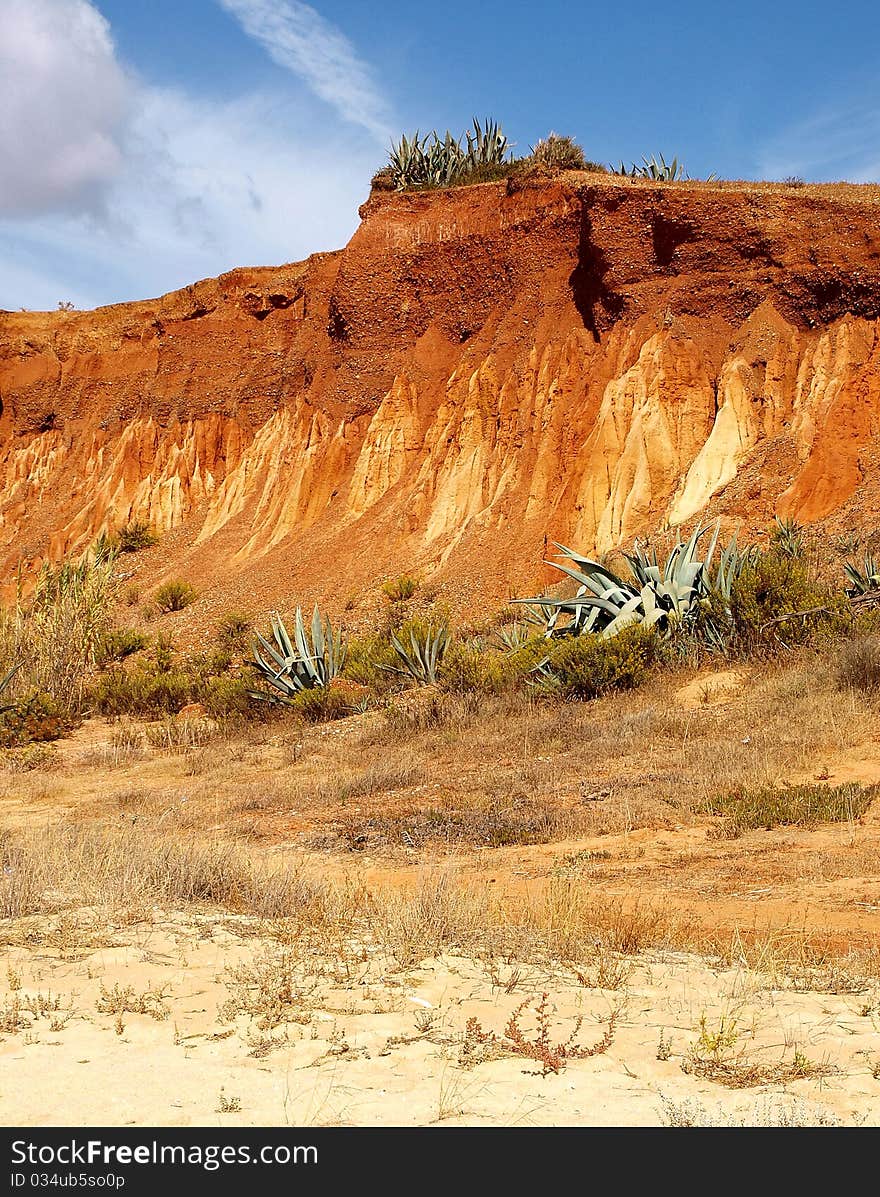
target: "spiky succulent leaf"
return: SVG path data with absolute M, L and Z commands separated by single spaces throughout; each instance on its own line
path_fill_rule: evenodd
M 257 630 L 252 650 L 253 658 L 251 665 L 271 688 L 270 692 L 252 692 L 253 697 L 266 701 L 282 702 L 289 701 L 303 690 L 327 685 L 342 669 L 345 657 L 345 642 L 335 634 L 329 621 L 323 621 L 316 605 L 311 622 L 311 638 L 307 631 L 301 608 L 297 608 L 294 620 L 294 634 L 292 639 L 281 617 L 275 612 L 272 616 L 272 643 Z

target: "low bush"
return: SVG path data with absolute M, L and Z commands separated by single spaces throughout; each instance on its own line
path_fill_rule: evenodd
M 230 611 L 221 616 L 217 625 L 217 639 L 221 649 L 231 652 L 245 652 L 250 646 L 252 627 L 252 621 L 246 614 L 235 611 Z
M 154 602 L 161 613 L 179 612 L 192 604 L 198 596 L 191 584 L 180 579 L 175 579 L 164 584 L 157 589 L 154 595 Z
M 719 836 L 733 838 L 748 830 L 761 829 L 769 830 L 778 826 L 797 826 L 810 828 L 824 823 L 850 821 L 860 818 L 871 804 L 880 787 L 872 786 L 865 789 L 853 782 L 835 787 L 818 784 L 741 788 L 708 800 L 709 813 L 723 816 L 724 821 L 719 831 Z
M 452 644 L 444 656 L 439 673 L 439 682 L 442 689 L 451 693 L 500 694 L 516 680 L 517 674 L 508 657 L 501 653 L 489 650 L 471 644 L 458 642 Z
M 205 682 L 201 698 L 209 715 L 215 718 L 226 718 L 232 716 L 243 716 L 248 713 L 254 713 L 255 706 L 250 697 L 251 680 L 239 675 L 223 675 L 208 678 Z
M 290 708 L 295 711 L 308 722 L 325 722 L 343 718 L 353 713 L 351 703 L 345 694 L 331 687 L 315 687 L 301 692 L 290 702 Z
M 69 734 L 77 724 L 66 708 L 45 693 L 34 693 L 0 714 L 0 748 L 10 748 L 33 743 L 53 741 Z
M 573 636 L 546 643 L 547 653 L 534 670 L 533 676 L 543 680 L 567 698 L 583 700 L 593 699 L 611 691 L 631 689 L 645 682 L 654 668 L 662 660 L 663 650 L 659 637 L 651 630 L 635 624 L 610 638 L 589 634 Z M 538 648 L 530 646 L 528 652 L 535 656 Z
M 383 693 L 400 685 L 400 676 L 395 671 L 399 663 L 398 658 L 387 636 L 373 634 L 351 638 L 348 643 L 348 648 L 343 672 L 343 676 L 378 693 Z
M 189 703 L 198 700 L 201 695 L 198 679 L 191 673 L 178 669 L 157 669 L 154 664 L 139 661 L 134 666 L 114 665 L 96 679 L 91 695 L 93 707 L 97 713 L 110 717 L 126 715 L 153 718 L 176 712 Z
M 744 567 L 732 584 L 730 606 L 735 642 L 740 651 L 750 652 L 763 647 L 785 647 L 807 642 L 819 628 L 841 631 L 849 627 L 849 611 L 843 595 L 833 595 L 824 585 L 811 579 L 806 563 L 777 544 L 765 552 L 757 554 Z
M 410 575 L 405 574 L 385 582 L 382 587 L 382 591 L 386 598 L 393 604 L 403 602 L 413 597 L 417 591 L 420 584 L 418 580 Z
M 120 661 L 146 648 L 148 644 L 148 637 L 135 629 L 125 628 L 123 629 L 111 629 L 104 635 L 96 654 L 96 664 L 101 668 L 111 663 Z
M 140 521 L 127 524 L 118 530 L 110 539 L 111 546 L 119 553 L 135 553 L 151 547 L 158 543 L 158 537 L 148 524 Z

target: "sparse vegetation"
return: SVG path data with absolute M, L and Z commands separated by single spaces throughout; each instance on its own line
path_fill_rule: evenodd
M 141 521 L 134 521 L 122 527 L 110 537 L 110 545 L 118 552 L 122 554 L 139 552 L 154 546 L 158 541 L 158 537 L 149 524 Z
M 749 789 L 740 789 L 710 799 L 709 809 L 712 814 L 724 816 L 724 834 L 737 835 L 749 830 L 760 829 L 769 830 L 778 826 L 814 827 L 820 824 L 845 821 L 853 822 L 862 816 L 871 804 L 878 791 L 877 785 L 866 788 L 855 784 L 847 784 L 837 787 L 816 784 L 810 785 L 772 786 Z
M 181 579 L 175 579 L 163 584 L 156 590 L 153 600 L 159 611 L 163 613 L 181 612 L 197 600 L 197 593 L 191 584 Z

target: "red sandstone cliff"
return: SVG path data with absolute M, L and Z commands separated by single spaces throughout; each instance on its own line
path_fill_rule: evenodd
M 461 599 L 470 585 L 496 602 L 538 580 L 545 536 L 600 550 L 664 524 L 685 522 L 706 509 L 761 527 L 777 512 L 844 525 L 873 523 L 880 401 L 880 190 L 872 187 L 664 186 L 571 174 L 561 181 L 510 188 L 502 182 L 447 192 L 375 196 L 362 208 L 363 222 L 345 250 L 279 268 L 241 269 L 154 300 L 79 313 L 0 313 L 0 564 L 3 574 L 83 546 L 101 530 L 137 518 L 150 520 L 164 537 L 149 559 L 151 576 L 178 573 L 251 607 L 323 593 L 339 602 L 391 573 L 412 569 L 446 582 Z

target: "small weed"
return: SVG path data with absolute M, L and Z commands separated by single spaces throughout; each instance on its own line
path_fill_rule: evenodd
M 218 1100 L 218 1105 L 215 1112 L 220 1113 L 237 1113 L 242 1111 L 241 1099 L 237 1096 L 227 1096 L 223 1087 L 221 1087 Z
M 148 990 L 138 993 L 133 986 L 121 987 L 117 981 L 110 991 L 102 981 L 96 1005 L 98 1012 L 116 1016 L 118 1026 L 124 1013 L 143 1014 L 161 1022 L 169 1017 L 169 1011 L 166 1002 L 168 991 L 167 987 L 157 990 Z
M 583 1021 L 581 1017 L 576 1018 L 574 1028 L 566 1041 L 553 1042 L 550 1025 L 551 1013 L 549 995 L 546 991 L 537 1002 L 534 1010 L 535 1024 L 530 1035 L 523 1027 L 521 1020 L 534 999 L 527 999 L 518 1006 L 507 1022 L 503 1037 L 498 1037 L 492 1032 L 487 1032 L 473 1016 L 466 1023 L 465 1044 L 473 1055 L 473 1048 L 496 1048 L 500 1053 L 518 1056 L 538 1063 L 541 1067 L 541 1077 L 560 1072 L 570 1060 L 589 1058 L 607 1051 L 613 1041 L 620 1010 L 616 1009 L 611 1012 L 604 1035 L 594 1045 L 587 1047 L 576 1043 Z
M 413 597 L 419 588 L 420 582 L 413 576 L 404 574 L 385 582 L 382 587 L 382 592 L 389 601 L 393 604 L 404 602 Z

